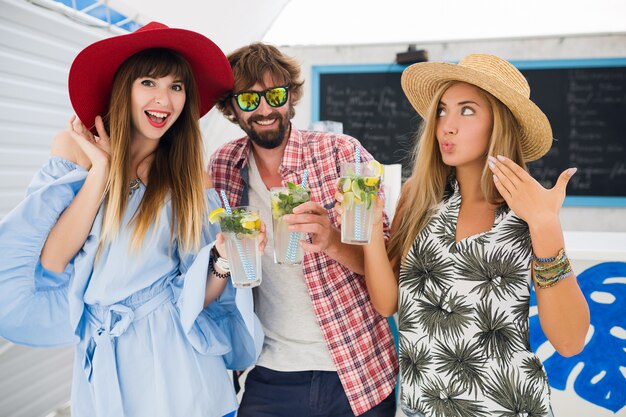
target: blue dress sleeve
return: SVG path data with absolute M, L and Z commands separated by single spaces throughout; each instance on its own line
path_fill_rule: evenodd
M 205 223 L 203 238 L 205 245 L 196 256 L 181 256 L 181 274 L 174 282 L 178 296 L 177 301 L 183 328 L 189 340 L 197 351 L 204 354 L 222 355 L 228 369 L 244 369 L 256 362 L 262 343 L 262 336 L 260 324 L 253 312 L 251 293 L 249 298 L 242 298 L 229 280 L 226 288 L 220 296 L 203 309 L 210 255 L 219 227 Z M 212 189 L 207 191 L 207 203 L 210 210 L 221 206 L 217 193 Z
M 0 335 L 14 343 L 40 347 L 59 346 L 75 344 L 78 340 L 69 321 L 68 289 L 73 273 L 73 263 L 69 264 L 63 273 L 55 273 L 44 269 L 39 261 L 41 251 L 49 233 L 61 214 L 71 202 L 84 182 L 87 171 L 70 162 L 53 155 L 35 176 L 28 188 L 26 198 L 0 222 L 0 253 L 2 257 L 0 264 Z

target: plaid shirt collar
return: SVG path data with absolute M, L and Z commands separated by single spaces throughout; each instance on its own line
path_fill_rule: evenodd
M 250 140 L 246 139 L 239 148 L 236 152 L 233 159 L 235 163 L 234 167 L 238 170 L 240 170 L 248 165 L 248 158 L 250 150 L 251 144 Z

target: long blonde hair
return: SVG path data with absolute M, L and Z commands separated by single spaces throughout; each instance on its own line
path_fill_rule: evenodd
M 436 141 L 436 130 L 437 112 L 441 98 L 446 90 L 457 81 L 450 81 L 441 86 L 434 96 L 418 134 L 413 154 L 413 166 L 412 173 L 403 186 L 391 229 L 391 236 L 387 249 L 394 270 L 398 275 L 401 261 L 408 253 L 416 237 L 429 221 L 435 208 L 442 199 L 448 179 L 453 172 L 453 168 L 444 164 Z M 526 169 L 522 154 L 519 129 L 518 124 L 510 110 L 500 101 L 489 93 L 477 87 L 489 103 L 493 114 L 493 126 L 489 142 L 488 155 L 505 155 Z M 494 185 L 491 171 L 485 166 L 481 179 L 481 189 L 487 201 L 493 204 L 498 204 L 504 201 Z
M 132 123 L 131 114 L 131 91 L 133 82 L 138 78 L 146 76 L 159 78 L 172 75 L 182 80 L 187 95 L 181 114 L 160 140 L 148 176 L 148 184 L 143 198 L 131 222 L 134 230 L 130 248 L 138 250 L 152 224 L 159 223 L 160 209 L 167 198 L 171 198 L 172 214 L 170 246 L 175 237 L 183 251 L 198 250 L 201 240 L 202 226 L 206 211 L 203 181 L 204 177 L 203 144 L 198 122 L 199 116 L 197 89 L 193 73 L 184 58 L 169 49 L 148 49 L 135 54 L 123 63 L 116 73 L 113 83 L 109 111 L 104 120 L 110 136 L 111 150 L 110 172 L 104 199 L 105 205 L 100 248 L 116 239 L 121 227 L 130 191 Z

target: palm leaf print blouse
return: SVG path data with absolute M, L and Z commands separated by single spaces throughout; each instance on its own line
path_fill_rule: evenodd
M 399 282 L 399 315 L 401 391 L 402 408 L 409 416 L 458 417 L 521 416 L 528 417 L 547 416 L 549 411 L 549 388 L 544 368 L 537 356 L 530 350 L 528 318 L 531 280 L 530 269 L 531 242 L 527 224 L 504 204 L 497 209 L 494 224 L 490 230 L 456 242 L 456 226 L 461 200 L 458 183 L 451 179 L 444 196 L 426 227 L 418 235 L 401 267 Z

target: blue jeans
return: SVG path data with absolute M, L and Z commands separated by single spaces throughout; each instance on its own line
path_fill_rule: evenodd
M 280 372 L 257 366 L 248 375 L 245 382 L 245 388 L 242 401 L 237 416 L 243 417 L 354 417 L 347 398 L 336 372 L 318 371 Z M 388 397 L 375 407 L 359 417 L 394 417 L 396 408 L 394 391 Z

